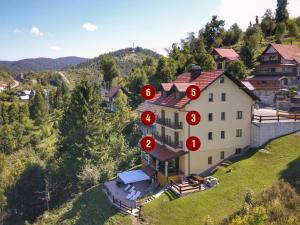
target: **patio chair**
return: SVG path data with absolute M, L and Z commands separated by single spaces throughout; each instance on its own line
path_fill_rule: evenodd
M 135 188 L 133 185 L 129 190 L 128 192 L 132 192 Z
M 136 194 L 131 197 L 130 200 L 134 200 L 133 201 L 137 199 L 141 194 L 141 192 L 139 191 L 137 191 Z
M 136 193 L 137 192 L 133 190 L 133 191 L 126 196 L 126 199 L 129 199 L 133 197 Z
M 124 191 L 128 191 L 131 187 L 131 184 L 129 184 L 125 187 Z

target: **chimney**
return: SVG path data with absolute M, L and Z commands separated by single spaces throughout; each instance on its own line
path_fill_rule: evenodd
M 191 64 L 190 67 L 189 71 L 191 74 L 191 81 L 195 79 L 199 76 L 201 75 L 202 70 L 200 66 L 199 65 Z

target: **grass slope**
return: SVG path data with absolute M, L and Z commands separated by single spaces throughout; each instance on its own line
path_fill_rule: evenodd
M 69 225 L 73 224 L 80 225 L 97 225 L 101 224 L 112 225 L 128 225 L 132 224 L 130 217 L 124 215 L 115 209 L 108 203 L 105 195 L 102 191 L 100 186 L 95 186 L 73 200 L 50 212 L 51 213 L 46 213 L 36 221 L 35 225 L 53 225 L 60 224 Z
M 243 205 L 244 196 L 247 191 L 251 190 L 255 193 L 260 193 L 263 189 L 268 188 L 274 184 L 292 169 L 291 168 L 300 170 L 300 138 L 299 134 L 295 134 L 286 136 L 273 141 L 264 148 L 270 152 L 253 151 L 244 156 L 237 158 L 234 164 L 230 166 L 232 173 L 226 173 L 227 169 L 223 168 L 217 171 L 214 175 L 219 179 L 220 183 L 218 186 L 210 190 L 194 194 L 175 200 L 167 193 L 150 204 L 144 206 L 143 211 L 143 218 L 150 224 L 187 224 L 191 225 L 196 224 L 202 224 L 205 217 L 209 214 L 217 223 L 227 217 L 239 209 Z

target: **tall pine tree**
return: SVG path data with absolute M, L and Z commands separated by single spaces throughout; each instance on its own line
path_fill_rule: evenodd
M 278 23 L 286 23 L 289 18 L 289 14 L 287 8 L 288 1 L 286 0 L 277 0 L 276 16 L 275 16 L 277 24 Z

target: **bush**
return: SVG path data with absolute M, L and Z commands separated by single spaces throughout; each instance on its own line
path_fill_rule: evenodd
M 90 164 L 86 164 L 82 169 L 77 176 L 77 177 L 79 181 L 79 189 L 84 190 L 85 190 L 95 185 L 99 182 L 100 174 L 100 170 L 94 165 Z

